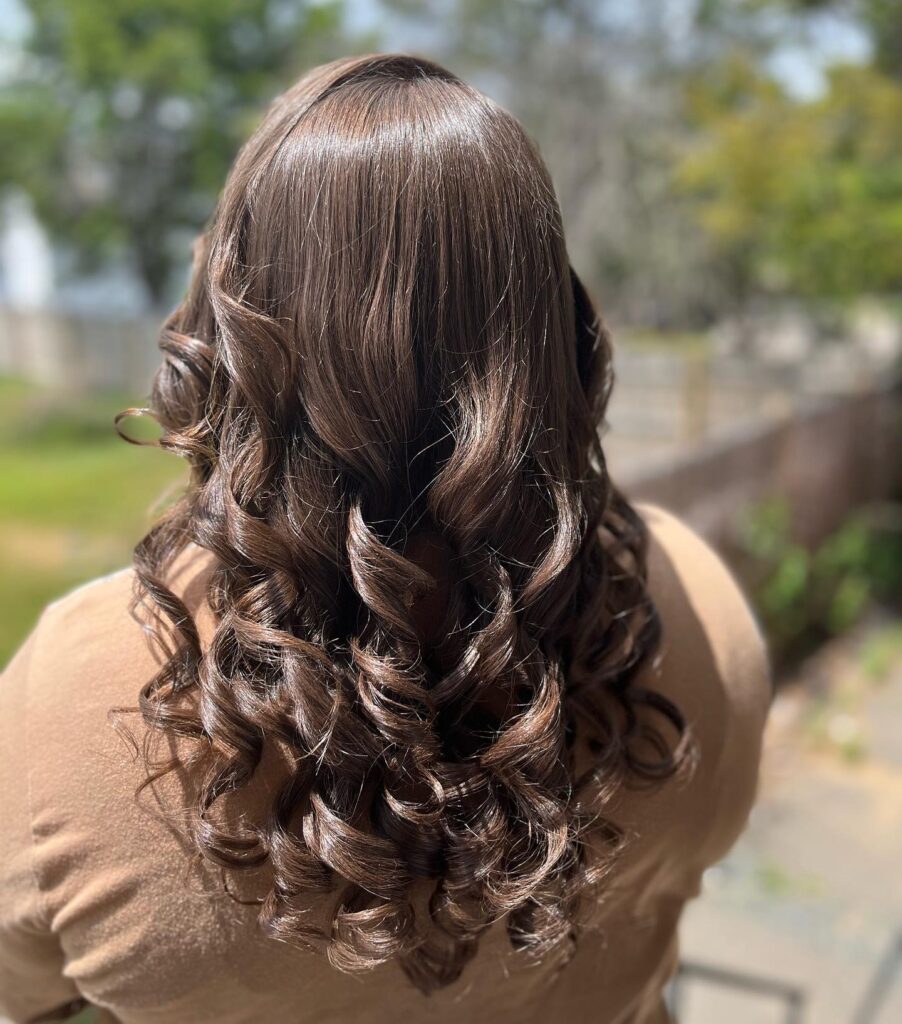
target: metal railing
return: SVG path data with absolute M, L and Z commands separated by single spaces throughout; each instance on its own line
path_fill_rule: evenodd
M 668 1008 L 678 1024 L 692 1024 L 682 1016 L 685 1009 L 687 986 L 692 982 L 705 983 L 727 988 L 747 996 L 778 1001 L 784 1007 L 784 1024 L 802 1024 L 806 1001 L 806 993 L 803 987 L 775 978 L 743 972 L 694 961 L 682 961 L 669 987 L 666 1000 Z M 894 982 L 899 975 L 902 964 L 902 929 L 894 937 L 865 991 L 864 995 L 852 1016 L 850 1024 L 882 1024 L 880 1015 L 887 1002 Z
M 806 995 L 801 987 L 779 980 L 695 962 L 682 962 L 671 985 L 668 1001 L 670 1012 L 680 1024 L 685 1024 L 682 1014 L 684 1009 L 686 985 L 689 980 L 701 981 L 742 992 L 748 995 L 781 1001 L 785 1008 L 784 1024 L 801 1024 Z

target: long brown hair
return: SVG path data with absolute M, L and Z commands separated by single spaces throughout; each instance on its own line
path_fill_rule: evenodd
M 344 59 L 314 69 L 277 100 L 236 159 L 209 227 L 198 243 L 189 293 L 165 324 L 149 408 L 162 426 L 162 445 L 189 461 L 190 485 L 135 549 L 136 609 L 149 608 L 167 657 L 138 698 L 149 736 L 186 737 L 194 752 L 160 765 L 144 747 L 150 778 L 179 767 L 192 782 L 186 834 L 197 853 L 232 873 L 266 865 L 272 876 L 258 919 L 274 937 L 325 951 L 335 966 L 354 971 L 397 957 L 416 985 L 426 992 L 457 979 L 488 926 L 504 918 L 513 948 L 539 956 L 574 948 L 582 899 L 602 883 L 615 859 L 619 829 L 605 815 L 606 801 L 625 779 L 659 781 L 676 771 L 687 729 L 677 707 L 636 680 L 659 641 L 659 619 L 646 588 L 644 523 L 608 477 L 599 435 L 612 380 L 609 338 L 569 261 L 554 189 L 534 143 L 510 114 L 430 60 L 391 53 Z M 192 543 L 216 556 L 205 594 L 217 625 L 208 644 L 167 576 L 175 558 Z M 284 754 L 285 777 L 253 820 L 214 814 L 223 799 L 249 787 L 270 748 Z M 416 884 L 429 889 L 425 921 L 413 911 Z M 326 904 L 328 924 L 314 927 L 306 910 Z M 586 736 L 591 762 L 578 772 L 575 751 Z

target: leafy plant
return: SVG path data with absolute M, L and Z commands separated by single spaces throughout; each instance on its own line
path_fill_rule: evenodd
M 740 524 L 738 539 L 743 569 L 778 663 L 785 663 L 811 650 L 820 641 L 845 630 L 855 623 L 872 600 L 897 604 L 902 598 L 902 514 L 887 515 L 874 507 L 863 507 L 812 550 L 795 540 L 790 507 L 784 498 L 773 498 L 751 508 Z

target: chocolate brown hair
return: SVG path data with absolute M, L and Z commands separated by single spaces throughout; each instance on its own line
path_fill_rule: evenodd
M 645 585 L 646 527 L 607 473 L 599 434 L 612 381 L 609 337 L 569 262 L 555 193 L 535 144 L 509 112 L 425 58 L 388 54 L 343 59 L 315 69 L 279 98 L 236 159 L 208 229 L 198 243 L 189 293 L 165 324 L 149 409 L 162 426 L 162 446 L 189 461 L 189 487 L 135 548 L 136 608 L 150 609 L 167 657 L 139 696 L 148 735 L 184 738 L 194 751 L 160 766 L 144 748 L 152 776 L 179 768 L 191 785 L 186 833 L 197 854 L 222 866 L 227 876 L 266 866 L 272 883 L 260 901 L 259 922 L 278 939 L 322 950 L 341 969 L 356 970 L 396 958 L 423 991 L 457 979 L 488 926 L 503 919 L 513 948 L 537 956 L 572 949 L 579 936 L 579 908 L 604 882 L 615 860 L 619 831 L 604 809 L 626 779 L 658 782 L 676 771 L 687 733 L 673 703 L 636 681 L 659 643 L 659 618 Z M 192 543 L 216 556 L 205 593 L 217 625 L 208 644 L 167 576 L 176 556 Z M 266 752 L 278 748 L 285 770 L 278 789 L 252 817 L 216 814 L 223 801 L 252 785 Z M 429 896 L 426 915 L 414 912 L 417 885 Z M 325 926 L 307 911 L 326 906 Z

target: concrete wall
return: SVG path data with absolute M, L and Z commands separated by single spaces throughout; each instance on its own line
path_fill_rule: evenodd
M 678 456 L 658 460 L 635 469 L 612 467 L 618 482 L 630 496 L 660 503 L 681 515 L 715 541 L 729 545 L 740 512 L 753 503 L 779 494 L 789 500 L 798 540 L 813 544 L 837 527 L 855 505 L 898 495 L 902 486 L 902 454 L 899 443 L 902 414 L 902 390 L 889 386 L 856 394 L 805 399 L 780 419 L 743 424 Z

